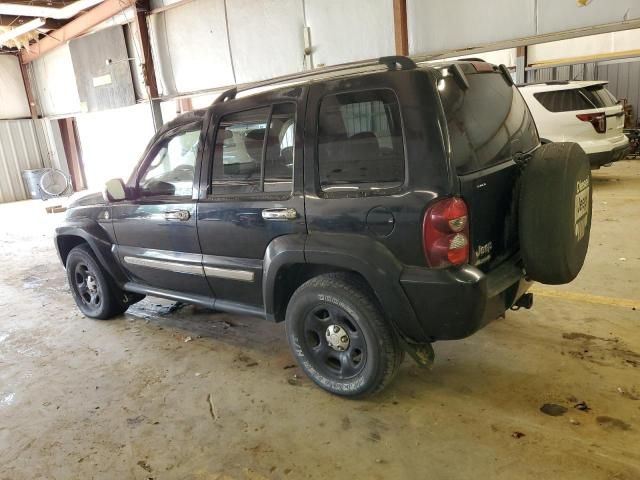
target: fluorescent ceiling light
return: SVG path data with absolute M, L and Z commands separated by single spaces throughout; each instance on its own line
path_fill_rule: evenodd
M 43 7 L 31 5 L 6 3 L 0 3 L 0 15 L 8 15 L 38 17 L 57 19 L 67 19 L 76 15 L 81 11 L 100 3 L 104 0 L 79 0 L 62 8 L 48 7 Z
M 0 45 L 2 45 L 8 41 L 13 39 L 19 36 L 29 32 L 42 26 L 46 23 L 44 18 L 36 18 L 32 20 L 5 32 L 5 33 L 0 34 Z

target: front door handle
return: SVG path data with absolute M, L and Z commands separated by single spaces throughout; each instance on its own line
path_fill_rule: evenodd
M 185 221 L 189 220 L 190 216 L 191 216 L 189 211 L 185 210 L 179 210 L 175 211 L 170 211 L 165 213 L 165 219 L 168 220 L 172 220 Z
M 268 220 L 293 220 L 297 218 L 297 211 L 292 208 L 273 208 L 262 210 L 262 215 L 263 219 Z

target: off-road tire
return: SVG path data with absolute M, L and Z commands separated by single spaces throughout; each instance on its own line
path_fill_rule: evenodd
M 317 385 L 331 393 L 350 398 L 360 398 L 376 394 L 385 388 L 395 376 L 404 357 L 404 352 L 399 343 L 395 332 L 382 313 L 377 301 L 364 282 L 356 275 L 344 273 L 329 273 L 312 278 L 303 284 L 295 291 L 288 304 L 286 314 L 286 332 L 290 347 L 302 369 Z M 334 315 L 327 320 L 327 327 L 333 323 L 341 325 L 347 333 L 353 336 L 351 349 L 357 342 L 364 341 L 364 359 L 359 371 L 347 378 L 317 359 L 316 351 L 327 351 L 329 355 L 333 354 L 326 335 L 314 333 L 311 344 L 315 343 L 316 336 L 319 336 L 320 343 L 314 347 L 310 345 L 307 328 L 309 315 L 316 319 L 313 313 L 326 307 L 337 312 L 344 311 L 345 317 Z M 354 352 L 337 352 L 336 355 L 344 354 L 341 358 Z M 345 365 L 341 363 L 341 370 Z
M 74 299 L 81 312 L 87 317 L 104 320 L 113 318 L 125 312 L 129 306 L 145 297 L 143 295 L 126 293 L 119 289 L 107 272 L 101 266 L 88 244 L 80 244 L 69 252 L 66 263 L 66 269 L 67 279 Z M 95 296 L 91 294 L 86 287 L 86 277 L 83 286 L 79 280 L 84 271 L 91 279 L 91 283 L 94 287 Z M 93 304 L 90 300 L 97 297 L 97 301 Z

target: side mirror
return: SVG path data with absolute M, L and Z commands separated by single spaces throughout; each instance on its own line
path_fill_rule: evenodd
M 103 192 L 103 196 L 106 202 L 116 202 L 121 201 L 126 199 L 126 192 L 125 185 L 122 179 L 112 179 L 107 181 L 104 188 Z

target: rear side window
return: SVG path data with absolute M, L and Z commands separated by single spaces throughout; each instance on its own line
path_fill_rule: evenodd
M 480 73 L 466 75 L 469 85 L 469 89 L 462 89 L 451 75 L 438 81 L 438 89 L 445 113 L 451 145 L 453 162 L 459 175 L 470 173 L 501 163 L 511 158 L 515 152 L 526 152 L 534 148 L 539 142 L 534 121 L 520 93 L 515 86 L 508 85 L 500 73 Z
M 382 189 L 400 186 L 404 180 L 404 150 L 400 112 L 397 98 L 391 90 L 376 90 L 328 95 L 322 99 L 319 116 L 318 147 L 318 164 L 321 189 L 325 191 Z

